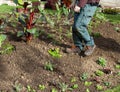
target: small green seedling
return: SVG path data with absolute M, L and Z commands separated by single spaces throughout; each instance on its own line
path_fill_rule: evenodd
M 41 90 L 45 90 L 46 86 L 45 88 L 45 85 L 39 85 L 39 89 Z
M 54 88 L 53 87 L 51 92 L 58 92 L 57 89 Z
M 77 89 L 78 88 L 78 84 L 75 84 L 70 87 L 73 89 Z
M 98 32 L 96 33 L 94 33 L 93 36 L 96 37 L 96 38 L 101 36 L 102 35 Z
M 2 46 L 2 51 L 1 49 L 0 54 L 10 54 L 14 49 L 15 51 L 15 47 L 13 45 L 9 44 L 4 44 L 6 45 Z
M 96 85 L 97 90 L 101 91 L 102 89 L 103 91 L 103 87 L 99 84 Z
M 103 67 L 106 66 L 106 62 L 107 62 L 104 58 L 100 57 L 99 58 L 97 61 L 97 63 Z
M 109 82 L 104 82 L 105 87 L 106 86 L 110 86 L 111 83 Z
M 6 39 L 6 35 L 0 34 L 0 48 L 1 46 L 5 40 Z
M 32 89 L 30 85 L 27 85 L 27 88 L 28 92 L 31 92 Z
M 87 87 L 86 92 L 90 92 L 90 91 Z
M 88 76 L 88 74 L 87 73 L 83 73 L 81 77 L 79 78 L 83 81 L 87 80 Z
M 63 83 L 59 83 L 59 86 L 62 92 L 66 92 L 68 90 L 72 90 L 72 88 L 69 88 L 67 84 Z
M 60 54 L 60 52 L 59 48 L 55 48 L 57 49 L 52 49 L 48 50 L 48 52 L 52 57 L 59 58 L 63 55 Z
M 71 82 L 76 82 L 76 78 L 74 76 L 71 80 Z
M 120 65 L 118 64 L 116 65 L 115 66 L 116 69 L 120 69 Z
M 85 81 L 84 85 L 87 86 L 91 86 L 92 84 L 92 82 Z
M 95 73 L 97 76 L 101 76 L 105 73 L 104 72 L 100 70 L 96 70 L 98 71 L 95 71 Z
M 46 70 L 53 71 L 54 69 L 54 67 L 52 63 L 51 62 L 47 62 L 44 67 Z

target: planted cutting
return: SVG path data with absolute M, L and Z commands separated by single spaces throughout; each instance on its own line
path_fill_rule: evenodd
M 97 59 L 97 63 L 103 67 L 106 66 L 107 61 L 103 58 L 102 57 L 99 57 L 98 61 Z

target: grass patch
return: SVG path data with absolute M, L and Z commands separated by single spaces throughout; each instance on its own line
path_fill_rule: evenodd
M 120 85 L 116 87 L 115 88 L 106 90 L 105 92 L 120 92 Z
M 15 6 L 10 6 L 6 4 L 2 4 L 1 6 L 0 4 L 0 13 L 3 13 L 1 14 L 6 13 L 12 12 L 15 8 Z
M 112 15 L 114 14 L 105 14 L 106 20 L 107 18 L 110 22 L 115 23 L 120 23 L 120 14 Z

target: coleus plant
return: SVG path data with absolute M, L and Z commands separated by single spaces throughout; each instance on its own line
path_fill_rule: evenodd
M 27 8 L 29 4 L 28 2 L 22 2 L 22 0 L 16 0 L 16 4 L 17 3 L 21 6 L 23 7 L 23 11 L 25 11 L 21 14 L 22 13 L 18 14 L 19 16 L 18 15 L 18 20 L 22 25 L 24 28 L 24 30 L 22 31 L 18 31 L 17 36 L 18 37 L 25 36 L 26 40 L 26 42 L 28 42 L 32 40 L 34 34 L 36 34 L 36 28 L 33 28 L 34 24 L 35 26 L 36 21 L 34 21 L 35 9 L 30 8 L 32 9 L 29 11 L 28 12 L 28 8 Z

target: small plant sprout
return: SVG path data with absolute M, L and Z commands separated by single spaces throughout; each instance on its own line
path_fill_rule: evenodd
M 71 80 L 71 82 L 76 82 L 76 80 L 77 82 L 76 77 L 73 77 Z
M 106 86 L 110 86 L 111 83 L 109 82 L 104 82 L 105 87 Z
M 54 67 L 52 63 L 50 62 L 48 62 L 46 63 L 44 68 L 47 70 L 52 71 L 54 70 Z
M 80 76 L 80 80 L 84 81 L 87 80 L 88 76 L 88 74 L 87 73 L 83 73 L 81 77 Z
M 102 35 L 98 32 L 92 34 L 94 35 L 92 36 L 96 37 L 96 38 L 101 36 Z
M 8 54 L 12 52 L 14 49 L 15 51 L 15 47 L 13 45 L 9 44 L 6 44 L 2 46 L 2 51 L 1 49 L 0 54 Z
M 120 65 L 118 64 L 116 65 L 115 66 L 116 69 L 120 69 Z
M 100 70 L 96 70 L 98 71 L 95 71 L 95 73 L 97 76 L 101 76 L 105 73 L 104 72 Z
M 99 58 L 97 61 L 97 63 L 103 67 L 106 66 L 106 62 L 107 62 L 104 58 L 100 57 Z
M 59 48 L 55 48 L 57 49 L 52 49 L 48 50 L 48 52 L 52 57 L 59 58 L 63 55 L 60 54 L 60 52 Z
M 45 88 L 45 85 L 39 85 L 39 89 L 41 90 L 45 90 L 46 86 Z
M 27 91 L 30 92 L 31 92 L 32 89 L 30 85 L 27 85 Z
M 1 47 L 6 38 L 6 35 L 2 34 L 0 34 L 0 47 Z
M 96 87 L 98 91 L 99 91 L 103 90 L 103 86 L 102 86 L 99 84 L 97 84 Z
M 78 88 L 78 84 L 74 84 L 70 87 L 73 89 L 77 89 Z
M 71 90 L 71 88 L 68 88 L 68 85 L 64 83 L 59 83 L 59 86 L 62 92 L 66 92 L 67 90 Z
M 91 86 L 92 84 L 92 82 L 85 81 L 84 85 L 87 86 Z
M 90 92 L 90 91 L 87 87 L 86 92 Z
M 22 89 L 22 85 L 19 83 L 15 83 L 14 88 L 15 92 L 20 92 Z
M 52 88 L 51 92 L 59 92 L 56 90 L 58 89 Z

